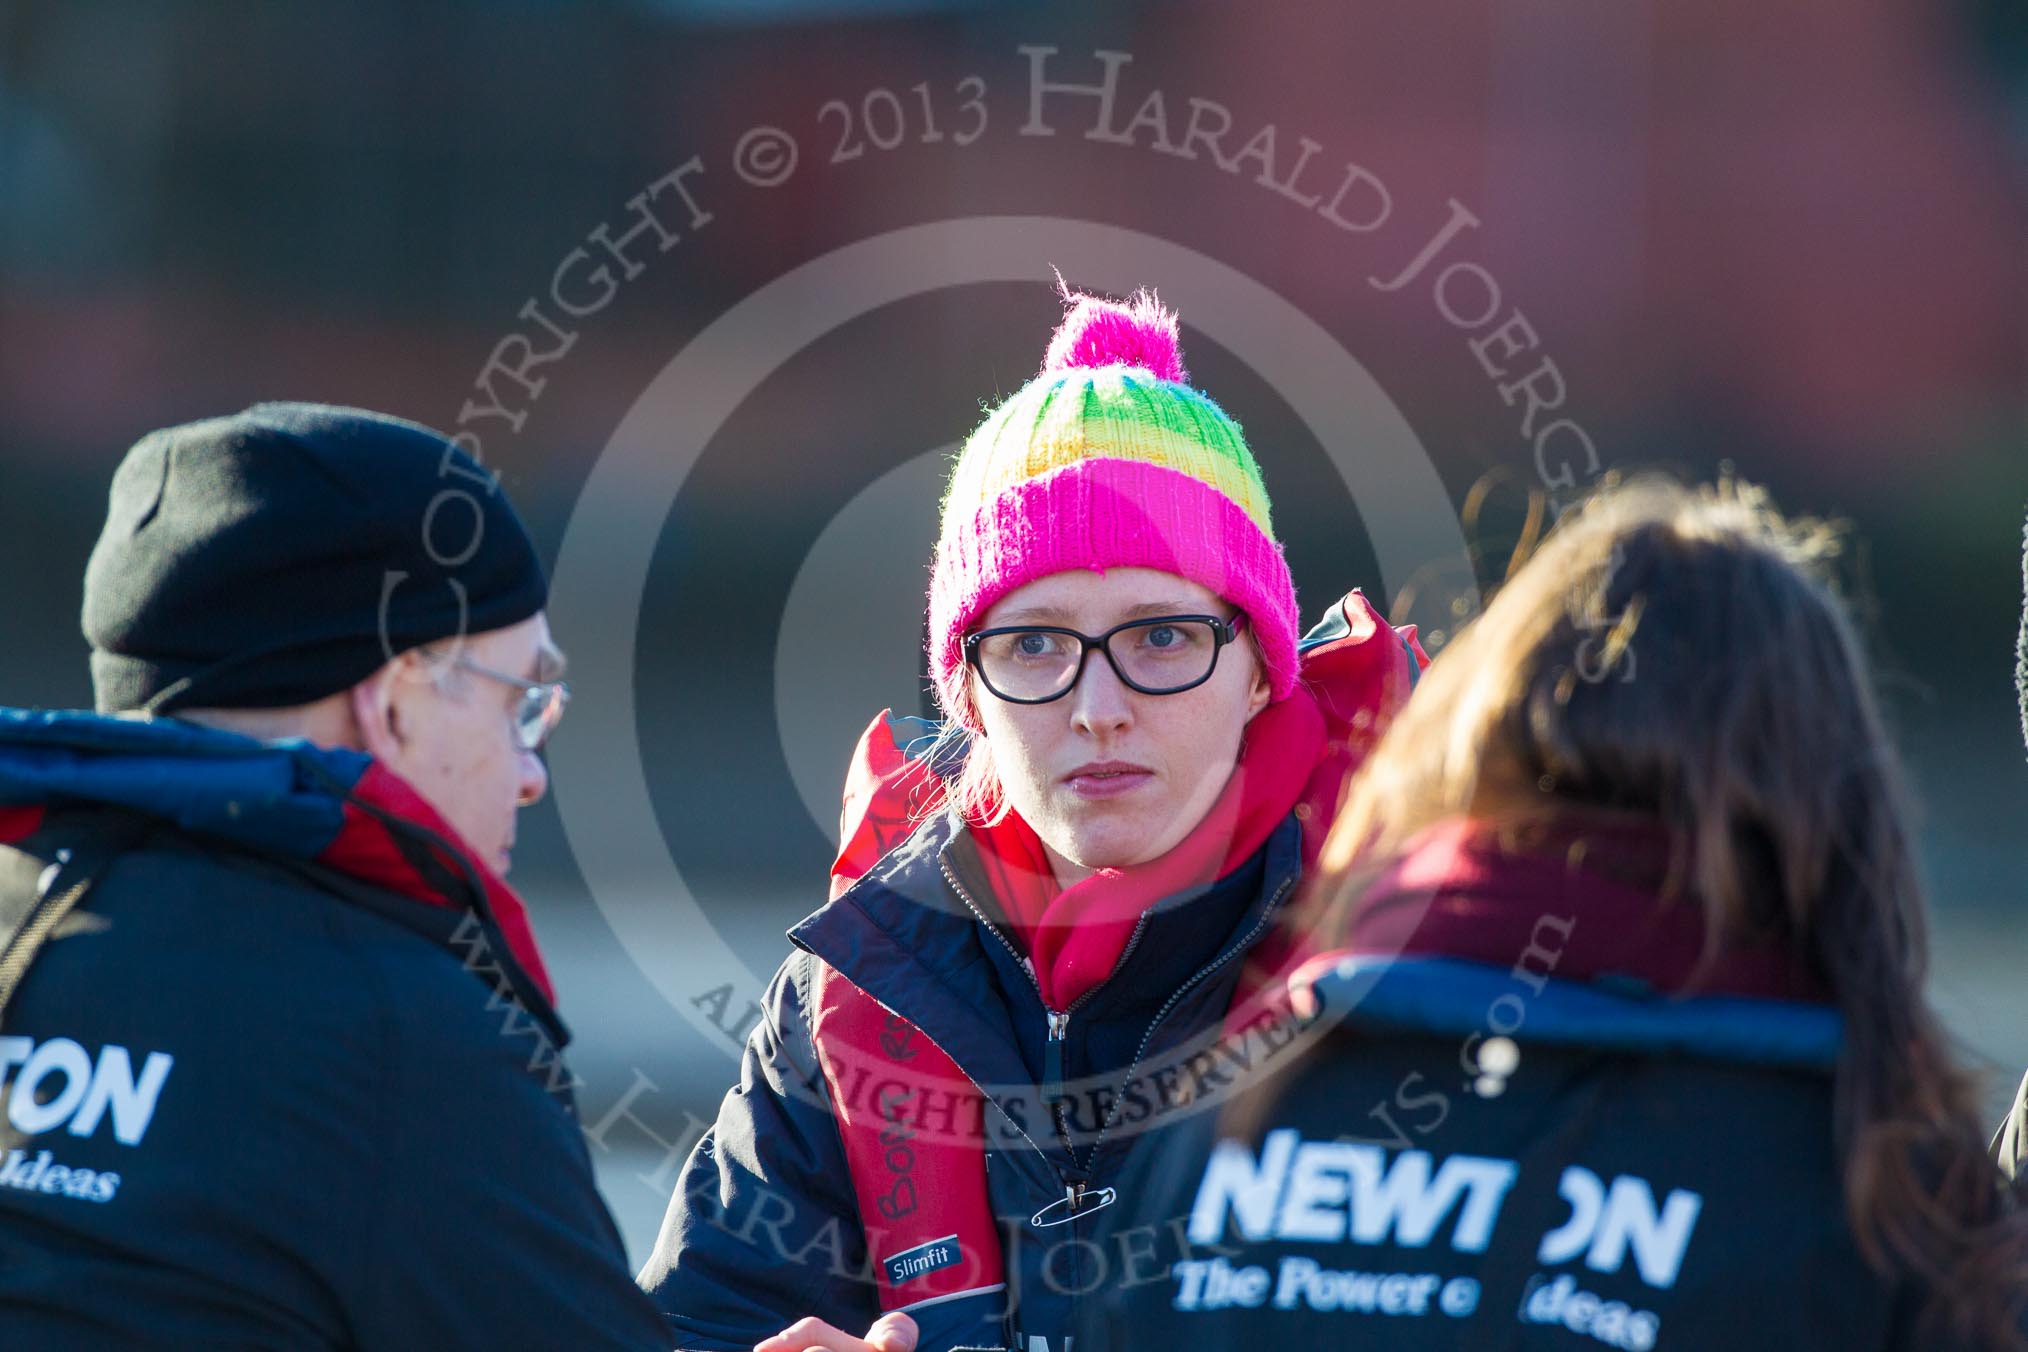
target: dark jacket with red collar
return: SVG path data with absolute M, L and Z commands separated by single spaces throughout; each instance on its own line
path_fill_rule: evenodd
M 359 754 L 262 742 L 179 724 L 0 709 L 0 995 L 21 958 L 33 957 L 0 1013 L 0 1342 L 10 1352 L 107 1347 L 358 1348 L 666 1348 L 658 1316 L 629 1278 L 619 1238 L 596 1190 L 560 1053 L 566 1039 L 519 902 L 498 878 L 464 856 L 449 829 L 407 785 Z M 38 944 L 36 916 L 92 876 L 76 907 Z
M 914 720 L 876 719 L 850 782 L 836 899 L 790 931 L 797 948 L 773 979 L 734 1088 L 683 1173 L 656 1251 L 642 1274 L 684 1348 L 743 1349 L 808 1315 L 860 1334 L 884 1308 L 908 1310 L 922 1331 L 921 1352 L 977 1347 L 1064 1352 L 1078 1305 L 1137 1259 L 1093 1247 L 1094 1217 L 1120 1201 L 1116 1182 L 1133 1154 L 1186 1106 L 1231 1084 L 1246 1063 L 1270 1061 L 1294 1040 L 1285 1006 L 1253 1009 L 1225 1043 L 1217 1040 L 1333 812 L 1344 775 L 1402 702 L 1423 662 L 1412 631 L 1394 631 L 1354 592 L 1305 640 L 1303 676 L 1331 739 L 1307 795 L 1254 854 L 1207 888 L 1157 903 L 1105 982 L 1084 999 L 1050 1050 L 1050 1017 L 1012 939 L 976 880 L 965 829 L 943 812 L 922 819 L 910 788 L 935 788 L 915 754 L 934 731 Z M 1062 1130 L 1044 1099 L 1064 1104 Z
M 1353 1346 L 1394 1351 L 1724 1349 L 1728 1352 L 1928 1352 L 1957 1346 L 1919 1325 L 1920 1298 L 1863 1263 L 1847 1223 L 1832 1124 L 1832 1086 L 1842 1026 L 1809 965 L 1780 946 L 1727 948 L 1707 959 L 1695 903 L 1659 904 L 1649 885 L 1662 877 L 1637 828 L 1606 827 L 1583 848 L 1496 848 L 1467 827 L 1431 831 L 1367 896 L 1347 949 L 1312 960 L 1293 978 L 1314 1037 L 1271 1078 L 1171 1136 L 1121 1184 L 1134 1205 L 1107 1219 L 1102 1230 L 1149 1230 L 1168 1240 L 1144 1273 L 1087 1312 L 1077 1349 Z

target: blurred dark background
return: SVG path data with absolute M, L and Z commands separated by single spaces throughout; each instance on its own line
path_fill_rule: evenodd
M 1495 508 L 1465 531 L 1485 583 L 1496 579 L 1536 465 L 1519 420 L 1428 289 L 1378 290 L 1438 230 L 1455 198 L 1480 221 L 1453 255 L 1480 262 L 1537 332 L 1606 468 L 1736 473 L 1771 485 L 1784 506 L 1853 522 L 1852 581 L 1920 801 L 1937 918 L 1935 995 L 1972 1054 L 1995 1066 L 1995 1109 L 2028 1058 L 2028 781 L 2011 680 L 2028 456 L 2028 12 L 2012 0 L 1474 0 L 1444 5 L 761 2 L 221 3 L 7 0 L 0 7 L 0 556 L 6 703 L 88 705 L 79 584 L 116 459 L 144 430 L 279 397 L 357 404 L 475 433 L 549 551 L 617 525 L 572 513 L 599 457 L 648 383 L 721 315 L 791 270 L 890 229 L 980 215 L 1062 216 L 1140 231 L 1197 251 L 1270 289 L 1360 362 L 1421 441 L 1454 508 L 1489 484 Z M 1004 280 L 945 287 L 878 306 L 800 346 L 715 428 L 659 532 L 641 604 L 552 617 L 567 648 L 614 624 L 638 633 L 630 661 L 574 670 L 581 701 L 631 687 L 654 812 L 671 857 L 757 983 L 782 956 L 781 928 L 821 902 L 831 823 L 798 792 L 790 762 L 834 747 L 786 746 L 777 685 L 858 657 L 833 633 L 803 644 L 782 622 L 814 544 L 853 499 L 955 439 L 1034 370 L 1058 310 L 1041 253 Z M 553 801 L 530 813 L 516 870 L 557 959 L 589 1123 L 610 1117 L 599 1162 L 632 1246 L 647 1244 L 668 1182 L 649 1131 L 675 1141 L 732 1080 L 733 1064 L 651 974 L 685 955 L 642 950 L 611 919 L 658 896 L 592 897 Z M 1470 602 L 1457 569 L 1381 579 L 1364 517 L 1318 438 L 1249 359 L 1195 331 L 1183 306 L 1192 375 L 1248 427 L 1309 612 L 1356 583 L 1422 624 L 1434 647 Z M 701 224 L 666 190 L 655 202 L 676 244 L 637 239 L 597 312 L 570 321 L 571 351 L 515 384 L 487 362 L 525 315 L 599 226 L 623 235 L 633 199 L 692 159 Z M 1054 47 L 1048 79 L 1097 82 L 1101 50 L 1123 52 L 1115 130 L 1161 90 L 1173 146 L 1200 98 L 1230 114 L 1232 165 L 1094 137 L 1095 99 L 1048 95 L 1033 136 L 1028 45 Z M 1317 143 L 1301 193 L 1332 192 L 1350 161 L 1387 185 L 1389 219 L 1352 233 L 1259 180 L 1290 179 L 1304 138 Z M 733 166 L 742 134 L 764 123 L 792 133 L 801 157 L 779 186 L 758 186 Z M 913 624 L 920 593 L 867 580 L 868 633 Z M 935 497 L 891 522 L 892 541 L 927 564 Z M 841 699 L 828 718 L 838 760 L 874 711 Z M 903 653 L 888 704 L 917 708 Z M 603 786 L 557 782 L 593 814 Z M 491 395 L 520 416 L 469 417 Z M 1235 161 L 1271 125 L 1274 147 Z

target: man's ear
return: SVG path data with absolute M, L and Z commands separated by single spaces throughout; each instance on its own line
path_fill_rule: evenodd
M 408 655 L 404 654 L 380 668 L 349 690 L 350 706 L 361 749 L 382 762 L 398 761 L 407 740 L 404 724 L 405 710 L 400 695 L 402 687 L 401 668 Z

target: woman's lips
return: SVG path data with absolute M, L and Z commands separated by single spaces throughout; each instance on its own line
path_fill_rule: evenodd
M 1065 783 L 1079 797 L 1092 800 L 1114 798 L 1133 792 L 1153 780 L 1153 772 L 1143 767 L 1125 763 L 1100 763 L 1082 767 L 1065 777 Z

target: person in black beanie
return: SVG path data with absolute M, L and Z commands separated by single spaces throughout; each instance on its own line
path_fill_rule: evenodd
M 446 816 L 480 857 L 506 872 L 515 806 L 539 799 L 545 784 L 541 763 L 529 750 L 464 726 L 477 701 L 443 699 L 445 668 L 428 644 L 459 639 L 466 668 L 476 662 L 534 682 L 561 673 L 542 613 L 548 586 L 524 526 L 489 474 L 433 431 L 381 415 L 307 404 L 266 404 L 243 413 L 152 433 L 135 446 L 114 475 L 107 524 L 87 567 L 83 619 L 99 713 L 168 715 L 261 736 L 296 735 L 327 745 L 355 745 L 398 770 Z
M 596 1190 L 551 987 L 522 904 L 506 883 L 517 812 L 547 788 L 539 751 L 568 702 L 544 609 L 548 586 L 528 533 L 492 475 L 435 431 L 375 413 L 310 404 L 270 404 L 145 436 L 115 472 L 105 528 L 87 568 L 83 612 L 97 711 L 0 710 L 0 1345 L 12 1351 L 149 1345 L 338 1348 L 667 1347 L 662 1317 L 632 1281 L 617 1231 Z

